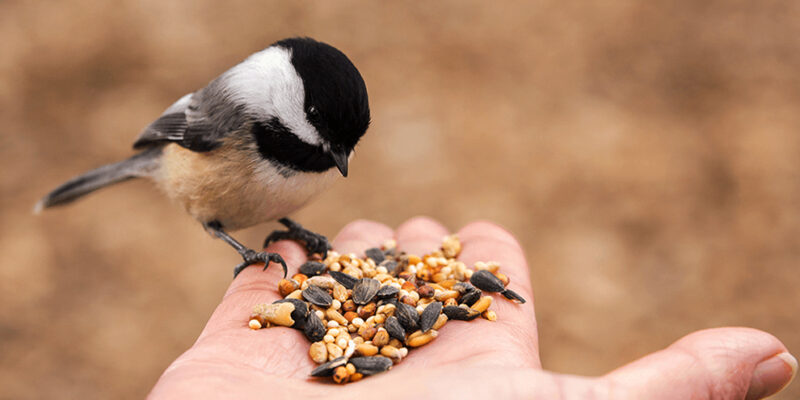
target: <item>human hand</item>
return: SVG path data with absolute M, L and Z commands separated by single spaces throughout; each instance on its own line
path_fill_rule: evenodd
M 719 328 L 692 333 L 663 350 L 651 354 L 600 377 L 584 377 L 547 372 L 541 367 L 533 298 L 527 265 L 521 247 L 508 232 L 490 223 L 476 221 L 458 232 L 463 248 L 459 258 L 469 266 L 479 260 L 497 260 L 511 280 L 513 289 L 529 301 L 521 306 L 504 300 L 493 302 L 499 318 L 496 322 L 478 320 L 471 323 L 452 322 L 442 328 L 440 337 L 424 347 L 414 350 L 390 371 L 345 385 L 336 385 L 308 377 L 315 365 L 308 356 L 308 342 L 302 332 L 293 329 L 275 328 L 253 331 L 246 326 L 253 305 L 279 299 L 276 287 L 281 271 L 273 266 L 265 272 L 258 268 L 247 268 L 235 279 L 195 344 L 167 368 L 150 394 L 151 398 L 305 398 L 314 396 L 345 399 L 376 398 L 382 399 L 443 398 L 616 399 L 759 399 L 777 392 L 789 382 L 797 367 L 797 362 L 782 343 L 770 334 L 749 328 Z M 401 225 L 396 231 L 375 222 L 356 221 L 343 228 L 332 244 L 341 253 L 360 253 L 395 237 L 399 249 L 422 255 L 437 248 L 448 230 L 427 218 L 415 218 Z M 307 260 L 303 249 L 295 243 L 282 240 L 267 249 L 282 254 L 290 268 L 296 268 Z

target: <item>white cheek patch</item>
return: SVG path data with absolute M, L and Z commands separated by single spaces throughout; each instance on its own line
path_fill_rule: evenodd
M 323 141 L 316 129 L 307 121 L 304 106 L 305 94 L 302 80 L 292 65 L 290 51 L 281 47 L 271 47 L 256 53 L 232 68 L 224 74 L 224 81 L 229 91 L 229 95 L 238 102 L 244 104 L 248 111 L 258 116 L 266 119 L 277 116 L 284 125 L 297 135 L 300 140 L 311 145 L 320 145 Z

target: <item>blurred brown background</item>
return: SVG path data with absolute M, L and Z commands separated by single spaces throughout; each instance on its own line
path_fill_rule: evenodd
M 306 225 L 331 236 L 352 218 L 371 218 L 394 226 L 411 216 L 427 213 L 454 229 L 480 217 L 498 222 L 518 236 L 528 254 L 535 291 L 544 366 L 554 371 L 597 375 L 666 345 L 693 330 L 726 325 L 746 325 L 770 331 L 800 354 L 800 172 L 800 3 L 791 1 L 651 1 L 502 3 L 467 1 L 413 3 L 192 1 L 96 1 L 26 2 L 0 1 L 0 305 L 0 398 L 143 398 L 170 361 L 190 346 L 224 292 L 239 257 L 144 182 L 128 183 L 93 195 L 81 202 L 34 217 L 30 208 L 41 195 L 79 172 L 129 156 L 136 134 L 179 96 L 196 89 L 248 55 L 287 35 L 308 35 L 333 44 L 347 53 L 364 75 L 371 97 L 374 124 L 358 149 L 349 177 L 295 216 Z M 238 233 L 245 242 L 256 247 L 274 224 Z M 800 397 L 797 382 L 780 399 Z

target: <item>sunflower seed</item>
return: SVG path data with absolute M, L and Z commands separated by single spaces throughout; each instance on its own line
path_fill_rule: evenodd
M 357 372 L 361 373 L 364 375 L 372 375 L 389 370 L 393 364 L 392 360 L 383 356 L 372 356 L 370 357 L 355 357 L 350 359 L 349 362 L 355 366 Z
M 374 279 L 370 278 L 362 278 L 355 286 L 353 289 L 353 299 L 356 304 L 361 305 L 368 303 L 375 297 L 380 287 L 380 282 Z
M 501 294 L 508 299 L 513 301 L 517 301 L 521 303 L 525 303 L 526 301 L 524 298 L 512 290 L 508 289 L 505 290 L 501 292 Z
M 402 271 L 402 269 L 397 267 L 399 266 L 397 262 L 392 260 L 384 260 L 380 265 L 385 267 L 390 275 L 395 276 L 397 276 L 398 273 Z
M 326 308 L 330 307 L 333 299 L 331 295 L 325 290 L 317 286 L 309 286 L 304 290 L 302 291 L 302 295 L 306 300 L 315 305 Z
M 475 290 L 476 288 L 468 282 L 458 282 L 452 285 L 452 290 L 454 290 L 458 292 L 463 295 L 464 294 L 472 290 Z
M 365 253 L 367 257 L 372 259 L 376 264 L 380 264 L 385 258 L 384 253 L 378 248 L 370 248 L 365 251 Z
M 384 323 L 384 326 L 391 337 L 397 339 L 401 341 L 405 341 L 405 331 L 401 324 L 395 316 L 391 316 L 386 319 Z
M 309 277 L 315 276 L 321 274 L 326 268 L 325 264 L 319 262 L 313 261 L 309 261 L 301 265 L 299 269 L 300 273 L 307 275 Z
M 295 322 L 291 327 L 297 329 L 304 330 L 306 320 L 309 313 L 309 308 L 307 303 L 303 301 L 295 299 L 281 299 L 274 302 L 274 304 L 279 303 L 283 303 L 287 302 L 293 304 L 295 308 L 290 315 Z
M 415 308 L 405 303 L 399 302 L 395 313 L 399 322 L 405 329 L 405 331 L 414 331 L 418 329 L 419 315 Z
M 317 377 L 321 377 L 332 376 L 336 368 L 347 365 L 348 360 L 344 357 L 339 357 L 326 363 L 321 365 L 316 368 L 311 372 L 311 376 Z
M 427 306 L 422 313 L 419 318 L 419 324 L 420 330 L 424 333 L 431 329 L 436 322 L 438 318 L 441 313 L 442 307 L 442 303 L 437 301 L 432 303 Z
M 404 271 L 405 271 L 409 264 L 409 259 L 407 255 L 403 254 L 402 254 L 395 260 L 398 264 L 395 270 L 396 271 L 396 275 L 398 275 Z
M 305 336 L 312 342 L 317 342 L 323 340 L 327 330 L 322 321 L 315 312 L 310 312 L 307 317 L 305 322 L 304 331 Z
M 339 283 L 348 289 L 353 289 L 355 285 L 358 281 L 358 279 L 352 276 L 339 271 L 329 271 L 329 274 Z
M 469 321 L 474 319 L 478 317 L 480 313 L 474 310 L 465 307 L 453 306 L 447 306 L 442 309 L 442 312 L 447 316 L 449 320 L 458 320 Z
M 476 287 L 482 290 L 489 292 L 501 292 L 506 289 L 501 280 L 495 276 L 487 270 L 479 270 L 474 272 L 471 278 L 470 277 L 470 282 Z
M 385 299 L 393 297 L 397 295 L 399 291 L 397 287 L 389 285 L 384 285 L 379 289 L 377 293 L 377 297 L 380 299 Z
M 461 296 L 460 301 L 461 304 L 465 304 L 471 307 L 481 296 L 481 291 L 475 288 L 472 290 L 468 291 Z

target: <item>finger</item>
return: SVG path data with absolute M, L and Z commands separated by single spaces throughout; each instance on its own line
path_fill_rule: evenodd
M 387 226 L 373 221 L 363 220 L 357 220 L 346 225 L 338 234 L 333 242 L 334 249 L 341 254 L 352 253 L 363 256 L 365 250 L 374 247 L 378 247 L 388 240 L 392 238 L 394 234 L 393 230 Z
M 497 326 L 511 333 L 515 341 L 523 341 L 518 345 L 522 347 L 532 359 L 536 367 L 540 366 L 537 325 L 535 319 L 533 295 L 531 288 L 529 271 L 522 248 L 513 236 L 506 230 L 492 223 L 479 221 L 467 225 L 457 233 L 463 248 L 458 258 L 470 268 L 478 261 L 497 261 L 500 265 L 500 272 L 508 276 L 510 280 L 508 287 L 518 293 L 528 301 L 524 304 L 518 304 L 510 301 L 500 294 L 492 294 L 493 300 L 492 308 L 498 315 Z
M 271 303 L 281 297 L 277 289 L 279 281 L 283 278 L 283 272 L 281 266 L 276 263 L 271 263 L 267 269 L 263 271 L 263 264 L 256 264 L 246 268 L 234 279 L 225 294 L 220 304 L 212 315 L 201 337 L 209 331 L 247 326 L 247 320 L 254 305 L 262 303 Z M 280 254 L 287 264 L 290 276 L 294 274 L 307 259 L 306 250 L 296 242 L 288 240 L 282 240 L 269 245 L 264 251 Z
M 269 329 L 253 332 L 247 328 L 248 317 L 256 304 L 271 303 L 280 298 L 277 288 L 277 284 L 283 276 L 280 266 L 273 263 L 265 272 L 257 265 L 246 268 L 232 282 L 221 303 L 212 315 L 193 349 L 182 357 L 195 360 L 203 354 L 227 354 L 258 368 L 282 371 L 288 376 L 301 377 L 305 378 L 308 370 L 314 368 L 304 351 L 293 351 L 299 349 L 295 344 L 306 340 L 299 331 L 280 329 Z M 334 241 L 334 247 L 341 251 L 363 253 L 364 249 L 375 246 L 392 237 L 393 232 L 386 226 L 370 221 L 355 221 L 344 228 Z M 287 264 L 291 275 L 307 260 L 306 251 L 302 246 L 293 241 L 284 240 L 273 243 L 264 250 L 281 254 Z M 220 352 L 219 347 L 226 347 L 225 351 Z
M 232 281 L 223 299 L 222 304 L 254 300 L 267 301 L 274 301 L 280 297 L 277 288 L 278 283 L 283 277 L 283 271 L 279 263 L 270 263 L 267 269 L 263 269 L 263 264 L 256 264 L 246 268 Z M 288 267 L 288 273 L 287 278 L 298 272 L 299 266 L 308 260 L 305 248 L 297 242 L 289 240 L 282 240 L 271 244 L 264 250 L 269 253 L 277 253 L 282 256 Z
M 509 279 L 508 288 L 513 290 L 532 303 L 533 299 L 530 278 L 530 274 L 523 250 L 513 235 L 503 228 L 490 222 L 480 221 L 468 224 L 457 233 L 462 245 L 462 250 L 458 258 L 470 268 L 478 261 L 497 261 L 500 265 L 500 272 L 506 275 Z
M 395 233 L 398 249 L 405 252 L 421 256 L 431 252 L 439 248 L 441 244 L 443 237 L 449 234 L 448 230 L 438 222 L 430 218 L 422 216 L 418 216 L 408 220 L 399 226 Z
M 215 310 L 194 346 L 180 357 L 165 373 L 188 364 L 198 364 L 209 365 L 235 362 L 246 369 L 251 368 L 261 371 L 275 371 L 279 376 L 306 379 L 309 370 L 315 366 L 302 348 L 296 345 L 306 340 L 302 332 L 294 329 L 263 329 L 256 331 L 248 328 L 248 320 L 254 306 L 263 303 L 271 303 L 280 298 L 277 288 L 278 283 L 284 275 L 279 264 L 271 263 L 267 270 L 263 271 L 261 266 L 255 265 L 246 268 L 233 280 L 220 304 Z M 264 251 L 281 254 L 287 264 L 291 276 L 307 258 L 305 248 L 293 241 L 283 240 L 269 245 Z
M 644 398 L 657 399 L 700 398 L 727 399 L 732 398 L 759 399 L 778 392 L 789 383 L 797 369 L 797 362 L 778 339 L 768 333 L 748 328 L 720 328 L 696 332 L 687 336 L 665 349 L 647 356 L 610 373 L 602 380 L 615 398 Z
M 539 367 L 538 346 L 536 338 L 536 328 L 531 304 L 519 306 L 497 297 L 494 302 L 501 303 L 500 307 L 492 306 L 500 315 L 495 323 L 480 318 L 468 323 L 461 321 L 448 322 L 439 333 L 440 338 L 421 348 L 414 350 L 414 355 L 395 367 L 399 370 L 419 368 L 435 364 L 439 365 L 456 364 L 460 366 L 479 364 L 485 366 L 492 365 L 506 367 Z M 467 256 L 468 262 L 478 261 L 468 259 L 478 257 L 484 261 L 495 259 L 503 262 L 523 264 L 517 268 L 524 269 L 524 258 L 519 247 L 511 237 L 511 242 L 515 247 L 511 252 L 518 255 L 509 255 L 504 258 L 496 257 L 498 252 L 509 252 L 510 244 L 496 249 L 496 239 L 506 242 L 511 235 L 493 225 L 486 223 L 477 223 L 467 227 L 459 234 L 462 241 L 462 255 Z M 424 217 L 417 217 L 403 224 L 397 229 L 396 234 L 399 249 L 420 255 L 433 251 L 441 245 L 442 238 L 448 234 L 447 230 L 435 221 Z M 496 234 L 501 234 L 501 239 L 494 238 Z M 453 340 L 457 340 L 458 345 L 453 345 Z
M 478 365 L 447 365 L 437 366 L 429 364 L 422 365 L 416 369 L 399 369 L 408 361 L 404 360 L 388 373 L 375 375 L 361 381 L 357 385 L 345 386 L 341 398 L 368 398 L 379 392 L 381 400 L 407 399 L 420 391 L 424 398 L 439 399 L 572 399 L 602 399 L 595 390 L 595 378 L 590 378 L 550 373 L 529 368 L 495 366 L 486 364 Z M 407 390 L 386 390 L 387 387 L 411 388 Z

